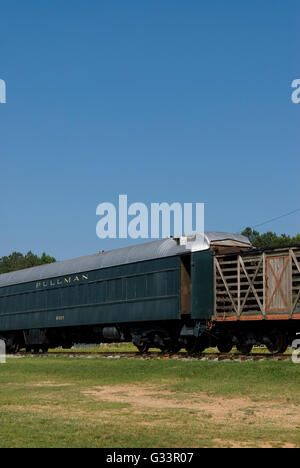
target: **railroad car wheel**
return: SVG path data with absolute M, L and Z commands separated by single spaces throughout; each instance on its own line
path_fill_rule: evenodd
M 15 343 L 11 345 L 8 345 L 6 350 L 8 354 L 14 354 L 18 353 L 19 349 L 20 351 L 20 346 L 16 343 Z
M 166 347 L 167 348 L 162 349 L 163 352 L 172 353 L 176 354 L 177 353 L 181 350 L 182 346 L 179 344 L 174 343 L 174 344 L 171 345 Z
M 173 345 L 169 351 L 173 353 L 178 353 L 181 349 L 182 348 L 181 344 L 177 344 Z
M 233 346 L 233 344 L 229 342 L 224 342 L 226 341 L 217 343 L 217 347 L 220 353 L 228 353 L 232 350 Z
M 7 354 L 15 354 L 20 350 L 20 346 L 18 342 L 17 341 L 17 337 L 13 335 L 12 335 L 8 337 L 4 339 L 4 340 L 6 344 L 6 350 Z
M 139 352 L 142 353 L 147 353 L 149 351 L 150 345 L 148 344 L 142 343 L 144 344 L 136 345 L 136 348 L 137 346 Z
M 195 354 L 202 353 L 207 347 L 205 340 L 201 341 L 195 337 L 190 337 L 187 341 L 185 348 L 189 355 L 190 354 Z
M 251 344 L 246 343 L 242 343 L 237 345 L 237 349 L 240 353 L 245 355 L 249 355 L 253 348 L 253 345 Z
M 271 342 L 266 345 L 270 353 L 275 354 L 284 354 L 287 349 L 288 345 L 286 336 L 278 330 L 273 330 L 269 335 L 268 337 L 270 341 Z

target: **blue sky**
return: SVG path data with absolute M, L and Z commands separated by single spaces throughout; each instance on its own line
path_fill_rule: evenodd
M 1 165 L 0 204 L 0 256 L 19 251 L 47 252 L 62 259 L 126 245 L 126 240 L 101 240 L 96 237 L 96 206 L 102 202 L 116 202 L 119 194 L 128 194 L 129 202 L 206 202 L 206 229 L 237 232 L 248 225 L 252 226 L 300 207 L 299 194 L 300 105 L 291 103 L 291 82 L 300 76 L 299 45 L 300 4 L 298 0 L 254 0 L 250 2 L 215 0 L 143 0 L 0 0 L 0 78 L 7 82 L 7 105 L 0 105 L 0 151 Z M 299 213 L 264 226 L 260 229 L 293 234 L 300 231 Z

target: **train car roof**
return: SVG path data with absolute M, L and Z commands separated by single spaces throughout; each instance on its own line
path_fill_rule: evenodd
M 251 244 L 248 238 L 242 235 L 219 232 L 207 232 L 203 235 L 184 236 L 177 238 L 169 238 L 127 247 L 68 260 L 17 271 L 0 275 L 0 287 L 43 280 L 58 277 L 91 271 L 99 269 L 122 265 L 155 259 L 180 255 L 195 251 L 203 251 L 219 245 L 232 246 L 236 248 L 251 248 Z

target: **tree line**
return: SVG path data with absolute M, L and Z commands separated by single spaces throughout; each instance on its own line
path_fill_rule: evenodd
M 30 251 L 24 255 L 19 252 L 13 252 L 11 255 L 0 258 L 0 274 L 7 273 L 15 271 L 33 267 L 52 263 L 57 261 L 56 259 L 44 253 L 40 257 L 36 255 Z
M 247 227 L 241 234 L 248 237 L 253 246 L 259 249 L 263 249 L 281 247 L 286 247 L 291 246 L 300 245 L 300 234 L 296 234 L 295 236 L 291 236 L 284 234 L 278 235 L 275 233 L 270 231 L 265 233 L 261 234 L 257 231 L 249 227 Z
M 45 253 L 40 256 L 36 255 L 30 251 L 24 255 L 19 252 L 13 252 L 11 255 L 0 258 L 0 274 L 6 273 L 56 262 L 55 258 Z M 271 231 L 261 234 L 257 231 L 249 227 L 247 227 L 241 234 L 248 237 L 253 246 L 259 249 L 262 249 L 276 247 L 283 247 L 296 245 L 300 245 L 300 233 L 294 236 L 290 236 L 285 234 L 278 235 Z

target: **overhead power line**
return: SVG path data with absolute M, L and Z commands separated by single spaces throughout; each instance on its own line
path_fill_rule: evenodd
M 277 217 L 271 219 L 262 223 L 258 224 L 252 227 L 255 228 L 256 228 L 272 222 L 283 218 L 289 216 L 298 212 L 300 212 L 300 208 L 297 209 L 292 211 Z

